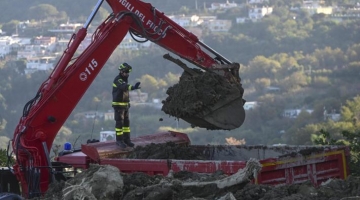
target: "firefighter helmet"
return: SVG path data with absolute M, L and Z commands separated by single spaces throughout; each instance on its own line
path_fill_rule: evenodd
M 121 71 L 130 72 L 132 71 L 132 67 L 128 64 L 126 63 L 122 63 L 119 67 L 118 69 Z

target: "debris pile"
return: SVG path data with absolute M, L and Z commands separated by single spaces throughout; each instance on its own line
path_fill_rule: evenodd
M 49 200 L 86 199 L 93 200 L 161 200 L 267 200 L 272 200 L 276 199 L 283 200 L 341 200 L 360 199 L 360 178 L 350 176 L 347 180 L 331 179 L 324 183 L 319 188 L 314 188 L 310 182 L 299 184 L 280 186 L 258 185 L 250 183 L 246 178 L 242 179 L 243 182 L 235 182 L 230 186 L 225 184 L 232 181 L 228 177 L 220 171 L 210 174 L 201 174 L 184 171 L 171 174 L 167 177 L 156 175 L 152 176 L 142 173 L 125 174 L 118 171 L 117 168 L 110 166 L 92 165 L 89 169 L 77 175 L 66 182 L 56 183 L 51 185 L 44 199 Z M 245 171 L 241 171 L 238 175 L 243 175 Z M 254 161 L 252 166 L 257 166 Z M 252 171 L 247 168 L 247 172 Z
M 244 187 L 261 169 L 261 164 L 255 159 L 250 159 L 245 168 L 230 176 L 225 175 L 221 172 L 217 172 L 212 174 L 203 174 L 187 172 L 169 173 L 167 177 L 158 175 L 152 176 L 142 173 L 136 173 L 128 174 L 122 173 L 115 167 L 111 166 L 91 165 L 89 169 L 77 175 L 73 178 L 65 182 L 58 182 L 51 184 L 49 189 L 45 195 L 45 199 L 58 200 L 82 199 L 97 200 L 140 200 L 144 199 L 151 200 L 168 200 L 202 199 L 216 199 L 221 198 L 234 199 L 233 195 L 230 191 L 238 190 Z
M 261 165 L 256 159 L 249 158 L 245 168 L 230 176 L 225 174 L 221 171 L 217 171 L 211 174 L 203 174 L 186 171 L 172 172 L 171 170 L 167 176 L 155 175 L 151 176 L 140 172 L 129 174 L 123 173 L 113 166 L 92 165 L 86 170 L 65 182 L 64 181 L 51 184 L 45 196 L 45 200 L 51 200 L 84 199 L 95 200 L 99 199 L 104 200 L 191 200 L 270 200 L 278 199 L 283 200 L 333 200 L 360 199 L 360 178 L 351 176 L 346 180 L 330 179 L 317 188 L 313 187 L 310 182 L 299 184 L 279 186 L 259 185 L 253 184 L 252 180 L 261 171 Z M 153 144 L 145 146 L 138 146 L 129 154 L 127 158 L 138 159 L 172 159 L 195 160 L 207 160 L 206 155 L 202 155 L 197 151 L 187 146 L 181 146 L 170 142 L 163 144 Z M 311 149 L 311 151 L 317 151 L 317 149 Z M 309 152 L 302 152 L 306 155 Z

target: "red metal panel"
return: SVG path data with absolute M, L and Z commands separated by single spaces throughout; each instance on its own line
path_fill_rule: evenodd
M 208 161 L 186 160 L 172 160 L 171 163 L 171 168 L 174 172 L 183 171 L 188 171 L 202 173 L 212 173 L 218 170 L 222 170 L 225 174 L 233 174 L 237 172 L 238 170 L 243 168 L 247 165 L 245 161 Z
M 317 153 L 309 156 L 303 156 L 289 157 L 274 159 L 266 159 L 261 161 L 263 167 L 261 172 L 258 178 L 258 183 L 263 184 L 279 185 L 288 184 L 301 183 L 310 180 L 315 186 L 319 185 L 330 178 L 339 178 L 344 179 L 347 177 L 348 171 L 346 163 L 347 162 L 346 155 L 348 155 L 348 149 L 343 149 L 341 150 L 333 150 L 333 151 Z
M 76 152 L 74 153 L 73 153 L 62 156 L 56 158 L 56 161 L 66 163 L 73 166 L 73 167 L 78 168 L 82 168 L 86 169 L 89 167 L 89 163 L 91 163 L 91 159 L 83 153 L 81 152 Z
M 89 143 L 91 144 L 82 145 L 81 148 L 82 152 L 83 152 L 92 159 L 97 162 L 101 162 L 100 160 L 103 158 L 115 157 L 113 155 L 119 158 L 125 158 L 128 153 L 133 149 L 131 148 L 122 149 L 117 146 L 115 141 L 106 141 L 108 142 Z M 190 140 L 186 134 L 172 131 L 167 131 L 169 132 L 164 132 L 133 138 L 132 141 L 136 146 L 145 146 L 152 143 L 157 144 L 171 142 L 178 144 L 186 144 L 186 145 L 190 144 Z

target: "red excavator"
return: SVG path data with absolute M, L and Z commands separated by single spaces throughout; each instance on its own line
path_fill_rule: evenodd
M 53 176 L 53 170 L 49 156 L 54 139 L 58 132 L 88 88 L 105 64 L 112 53 L 116 49 L 128 32 L 136 38 L 142 38 L 153 42 L 196 66 L 206 73 L 214 73 L 221 76 L 236 88 L 229 98 L 221 99 L 210 107 L 204 108 L 204 112 L 198 112 L 192 116 L 179 116 L 194 126 L 206 128 L 230 130 L 241 126 L 245 118 L 243 94 L 239 74 L 239 64 L 233 63 L 202 42 L 193 34 L 177 24 L 150 4 L 137 0 L 106 0 L 112 10 L 110 16 L 97 28 L 92 37 L 92 43 L 77 57 L 73 56 L 87 34 L 87 30 L 95 15 L 101 6 L 104 0 L 99 0 L 91 14 L 82 28 L 72 36 L 67 48 L 47 80 L 43 82 L 34 98 L 25 105 L 23 114 L 14 132 L 14 136 L 11 142 L 16 162 L 12 170 L 20 182 L 23 196 L 27 198 L 39 197 L 46 192 Z M 181 66 L 189 76 L 197 76 L 193 69 L 189 68 L 177 59 L 165 57 L 169 60 Z

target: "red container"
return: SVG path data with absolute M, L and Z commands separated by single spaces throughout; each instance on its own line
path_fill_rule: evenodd
M 82 146 L 82 152 L 68 154 L 57 158 L 58 161 L 66 163 L 76 167 L 87 168 L 90 163 L 96 163 L 104 165 L 112 165 L 118 168 L 122 172 L 126 173 L 141 172 L 151 175 L 166 175 L 170 172 L 187 171 L 202 173 L 211 173 L 220 170 L 229 175 L 233 174 L 246 166 L 246 161 L 251 158 L 255 158 L 259 160 L 262 165 L 262 169 L 259 175 L 253 182 L 257 184 L 280 185 L 301 183 L 310 180 L 315 187 L 330 178 L 335 178 L 346 179 L 348 175 L 348 162 L 350 154 L 349 148 L 345 146 L 266 146 L 260 145 L 256 146 L 210 145 L 189 145 L 190 141 L 186 134 L 174 132 L 166 132 L 149 136 L 140 137 L 133 140 L 136 145 L 141 146 L 151 143 L 159 143 L 174 142 L 180 145 L 188 145 L 199 155 L 206 158 L 205 160 L 158 159 L 129 159 L 125 157 L 129 152 L 117 148 L 115 142 L 104 142 L 91 144 Z M 115 154 L 117 158 L 108 158 Z

